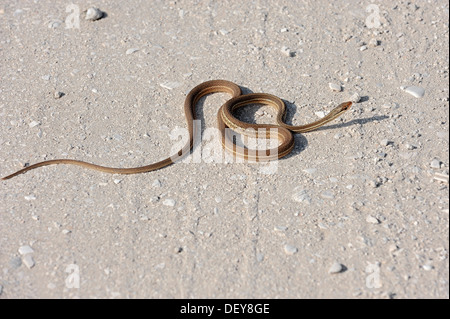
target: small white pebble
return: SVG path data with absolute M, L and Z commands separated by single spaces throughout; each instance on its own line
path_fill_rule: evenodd
M 22 246 L 18 249 L 19 254 L 23 255 L 30 254 L 34 252 L 32 248 L 30 246 L 26 245 Z
M 293 254 L 297 253 L 298 249 L 295 247 L 291 245 L 286 244 L 284 247 L 284 249 L 285 253 L 289 255 L 293 255 Z
M 285 46 L 284 45 L 281 49 L 281 52 L 286 56 L 291 57 L 295 56 L 295 51 L 294 51 L 289 48 Z
M 155 179 L 152 184 L 152 187 L 161 187 L 162 185 L 161 181 L 159 179 Z
M 334 83 L 329 83 L 329 87 L 332 91 L 337 92 L 343 91 L 342 90 L 342 89 L 341 85 Z
M 119 179 L 115 179 L 112 181 L 116 184 L 118 184 L 123 180 Z
M 64 93 L 59 91 L 55 91 L 53 96 L 54 96 L 55 99 L 60 99 L 64 94 Z
M 329 268 L 328 273 L 331 274 L 336 274 L 342 272 L 343 268 L 343 265 L 337 262 L 334 262 L 332 266 Z
M 367 50 L 367 46 L 365 45 L 364 45 L 360 47 L 360 51 L 364 51 Z
M 174 199 L 166 199 L 163 201 L 163 205 L 173 207 L 175 206 L 176 202 Z
M 154 203 L 159 201 L 160 199 L 160 197 L 158 196 L 154 196 L 150 198 L 150 202 Z
M 427 265 L 423 265 L 422 268 L 426 271 L 431 271 L 434 267 L 432 265 L 426 264 Z
M 35 264 L 34 260 L 30 254 L 28 254 L 23 257 L 22 261 L 25 266 L 30 269 L 35 266 Z
M 62 229 L 62 234 L 66 235 L 71 233 L 71 231 L 66 229 L 64 229 L 63 231 Z
M 182 83 L 171 81 L 166 81 L 168 82 L 161 83 L 160 86 L 166 89 L 171 90 L 176 88 L 182 85 L 180 84 Z
M 389 247 L 389 251 L 391 254 L 397 251 L 399 248 L 396 244 L 391 244 Z
M 367 185 L 372 187 L 375 188 L 379 187 L 380 185 L 378 181 L 374 180 L 369 180 L 367 183 Z
M 369 41 L 368 46 L 372 47 L 375 47 L 379 45 L 379 41 L 375 38 L 373 38 Z
M 424 89 L 420 87 L 414 86 L 410 86 L 406 87 L 402 86 L 401 89 L 408 93 L 417 98 L 421 98 L 423 97 L 425 93 L 425 89 Z
M 441 167 L 441 161 L 440 161 L 437 159 L 433 159 L 431 163 L 430 162 L 430 167 L 433 168 L 437 169 Z
M 315 112 L 315 115 L 320 118 L 321 118 L 325 117 L 325 113 L 322 111 L 317 111 L 319 112 Z
M 367 215 L 366 222 L 373 224 L 378 224 L 381 222 L 378 219 L 374 217 L 369 215 L 368 217 Z
M 393 144 L 393 142 L 387 139 L 384 139 L 380 141 L 380 145 L 383 146 L 389 146 L 387 145 Z
M 25 200 L 29 201 L 34 200 L 36 199 L 35 195 L 26 195 L 28 196 L 24 196 Z
M 36 121 L 33 121 L 29 123 L 29 127 L 32 128 L 37 126 L 40 125 L 40 122 Z
M 356 91 L 350 98 L 349 100 L 354 103 L 359 103 L 361 99 L 361 97 Z
M 275 226 L 274 229 L 274 231 L 281 232 L 283 232 L 287 230 L 287 227 L 285 226 Z
M 93 21 L 101 19 L 103 16 L 103 12 L 99 9 L 94 7 L 90 7 L 86 12 L 86 14 L 85 19 L 88 20 Z
M 127 50 L 126 53 L 128 55 L 129 55 L 138 51 L 140 50 L 137 48 L 131 48 Z

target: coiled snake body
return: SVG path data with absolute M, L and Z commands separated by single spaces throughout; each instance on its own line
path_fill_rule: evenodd
M 82 161 L 70 159 L 57 159 L 40 162 L 26 167 L 1 179 L 5 180 L 39 167 L 56 164 L 69 164 L 81 166 L 86 168 L 114 174 L 135 174 L 153 171 L 167 166 L 189 154 L 194 142 L 194 132 L 195 108 L 200 98 L 211 93 L 220 92 L 229 93 L 232 97 L 218 110 L 218 125 L 222 138 L 222 143 L 225 149 L 240 157 L 250 160 L 259 161 L 273 160 L 285 156 L 291 152 L 294 146 L 294 140 L 292 132 L 304 133 L 314 130 L 339 117 L 351 107 L 352 102 L 345 102 L 334 108 L 331 112 L 321 119 L 306 125 L 298 126 L 287 125 L 284 121 L 286 110 L 284 102 L 274 95 L 263 93 L 242 94 L 240 87 L 232 82 L 224 80 L 213 80 L 202 83 L 191 90 L 185 99 L 184 110 L 190 138 L 184 147 L 175 154 L 158 162 L 145 166 L 129 168 L 115 168 L 102 166 Z M 247 105 L 256 103 L 271 106 L 277 111 L 276 125 L 262 124 L 252 124 L 243 122 L 234 117 L 233 112 L 237 109 Z M 259 137 L 263 133 L 267 139 L 270 133 L 275 130 L 280 143 L 277 148 L 267 150 L 261 153 L 235 144 L 228 133 L 227 127 L 241 134 Z

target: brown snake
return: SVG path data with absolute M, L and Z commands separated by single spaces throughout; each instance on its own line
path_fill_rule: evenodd
M 345 102 L 334 108 L 331 112 L 321 119 L 306 125 L 298 126 L 292 126 L 285 123 L 286 108 L 284 102 L 274 95 L 262 93 L 242 94 L 240 87 L 232 82 L 224 80 L 213 80 L 202 83 L 191 90 L 185 99 L 184 108 L 190 139 L 182 149 L 172 156 L 158 162 L 145 166 L 130 168 L 115 168 L 102 166 L 82 161 L 69 159 L 57 159 L 40 162 L 26 167 L 1 179 L 6 180 L 38 167 L 56 164 L 69 164 L 76 165 L 91 169 L 114 174 L 135 174 L 153 171 L 170 165 L 188 155 L 193 147 L 194 133 L 195 108 L 200 98 L 210 93 L 223 92 L 233 96 L 220 109 L 218 113 L 218 126 L 221 133 L 224 148 L 236 155 L 249 160 L 260 161 L 273 160 L 285 156 L 291 152 L 294 146 L 294 139 L 291 132 L 303 133 L 314 130 L 337 118 L 350 108 L 353 102 Z M 277 112 L 277 125 L 261 124 L 252 124 L 243 122 L 232 116 L 235 110 L 244 106 L 255 103 L 272 106 Z M 266 150 L 262 153 L 235 144 L 227 129 L 227 127 L 241 134 L 259 137 L 263 134 L 266 139 L 272 136 L 268 134 L 271 130 L 276 132 L 277 137 L 281 143 L 277 148 Z

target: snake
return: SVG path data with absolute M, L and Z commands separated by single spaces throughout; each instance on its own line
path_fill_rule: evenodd
M 269 93 L 258 93 L 242 94 L 241 88 L 233 82 L 225 80 L 211 80 L 202 83 L 193 88 L 187 95 L 184 104 L 184 112 L 189 134 L 189 141 L 176 153 L 158 162 L 143 166 L 128 168 L 118 168 L 103 166 L 83 161 L 72 159 L 56 159 L 43 161 L 25 167 L 9 175 L 2 178 L 3 181 L 39 167 L 57 164 L 67 164 L 80 166 L 85 168 L 113 174 L 135 174 L 153 171 L 166 167 L 182 159 L 190 153 L 194 145 L 194 120 L 196 120 L 196 106 L 201 98 L 212 93 L 226 93 L 232 96 L 220 108 L 217 114 L 217 122 L 221 137 L 222 146 L 231 153 L 244 159 L 258 162 L 275 160 L 284 157 L 294 149 L 295 141 L 292 133 L 303 133 L 315 130 L 340 116 L 351 107 L 352 102 L 341 103 L 322 118 L 309 124 L 297 126 L 285 124 L 286 110 L 286 104 L 279 98 Z M 276 124 L 254 124 L 241 121 L 234 116 L 236 110 L 250 104 L 262 104 L 274 108 L 277 113 Z M 277 147 L 261 151 L 248 148 L 237 144 L 234 139 L 231 131 L 250 137 L 265 138 L 272 138 L 273 134 L 280 141 Z

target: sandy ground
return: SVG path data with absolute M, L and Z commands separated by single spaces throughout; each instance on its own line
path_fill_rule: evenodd
M 449 298 L 449 189 L 447 179 L 449 162 L 448 1 L 346 1 L 329 3 L 325 1 L 86 1 L 27 1 L 2 1 L 0 8 L 0 176 L 4 176 L 24 166 L 47 159 L 72 158 L 115 167 L 131 167 L 147 164 L 168 156 L 174 144 L 173 129 L 186 127 L 182 107 L 187 91 L 205 80 L 226 79 L 241 85 L 245 92 L 270 92 L 285 100 L 289 107 L 288 121 L 297 125 L 311 122 L 357 92 L 363 99 L 341 118 L 319 131 L 297 135 L 294 152 L 278 162 L 274 174 L 263 174 L 261 165 L 248 163 L 179 163 L 158 171 L 139 175 L 111 175 L 68 165 L 43 167 L 0 183 L 0 298 L 441 298 Z M 202 99 L 199 113 L 205 132 L 216 125 L 216 112 L 228 95 L 216 94 Z M 274 122 L 274 113 L 266 106 L 251 106 L 237 115 L 256 123 Z M 108 14 L 102 20 L 85 21 L 83 11 L 95 5 Z M 425 88 L 425 95 L 419 99 L 401 89 L 404 85 Z M 343 86 L 341 92 L 332 92 L 329 82 Z M 56 99 L 55 92 L 65 93 Z

